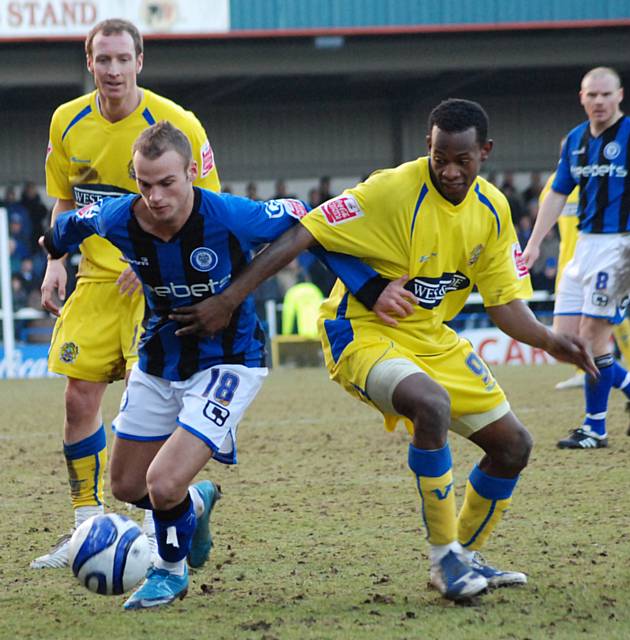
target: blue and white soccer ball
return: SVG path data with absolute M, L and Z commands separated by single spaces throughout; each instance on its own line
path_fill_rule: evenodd
M 136 523 L 125 516 L 111 513 L 91 517 L 80 525 L 73 534 L 69 544 L 69 564 L 74 574 L 85 587 L 98 594 L 114 595 L 126 592 L 139 582 L 145 575 L 151 563 L 152 555 L 149 540 Z

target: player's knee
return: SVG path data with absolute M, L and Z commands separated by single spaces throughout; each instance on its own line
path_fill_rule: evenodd
M 533 441 L 528 431 L 523 427 L 511 432 L 509 437 L 504 439 L 501 444 L 500 453 L 502 465 L 515 473 L 519 473 L 527 466 L 529 458 L 533 445 Z
M 114 467 L 110 467 L 110 483 L 112 494 L 118 500 L 124 502 L 133 503 L 144 495 L 142 487 L 138 488 L 132 480 L 131 476 L 127 476 L 122 472 L 117 471 Z
M 65 400 L 66 418 L 69 426 L 80 425 L 88 421 L 96 418 L 100 408 L 100 393 L 96 393 L 90 386 L 80 384 L 78 380 L 73 383 L 69 383 L 66 389 L 65 396 Z
M 151 503 L 156 510 L 165 511 L 172 508 L 181 502 L 181 498 L 179 494 L 181 493 L 179 484 L 172 478 L 166 477 L 162 474 L 149 471 L 147 477 L 147 488 Z
M 447 392 L 443 389 L 439 388 L 427 396 L 422 396 L 418 395 L 414 400 L 412 405 L 414 430 L 426 432 L 426 430 L 435 431 L 446 434 L 451 420 L 451 406 L 450 399 Z

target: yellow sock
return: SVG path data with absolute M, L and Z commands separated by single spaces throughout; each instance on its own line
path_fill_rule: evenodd
M 444 545 L 449 544 L 457 539 L 456 517 L 456 510 L 452 472 L 452 464 L 450 452 L 448 445 L 438 450 L 422 450 L 409 445 L 409 465 L 415 476 L 418 490 L 420 495 L 423 521 L 427 532 L 427 539 L 431 545 Z
M 460 544 L 467 550 L 478 550 L 484 545 L 510 505 L 512 493 L 516 485 L 518 478 L 508 479 L 489 476 L 475 466 L 467 483 L 464 501 L 457 519 L 457 533 Z
M 99 506 L 104 504 L 104 477 L 107 460 L 106 438 L 103 424 L 92 436 L 71 445 L 64 444 L 64 451 L 68 471 L 72 505 L 75 510 L 80 507 Z
M 613 330 L 616 344 L 623 358 L 626 367 L 630 367 L 630 318 L 625 318 L 621 324 L 614 326 Z

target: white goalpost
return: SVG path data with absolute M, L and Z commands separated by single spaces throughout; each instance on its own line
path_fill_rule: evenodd
M 8 221 L 8 213 L 6 208 L 0 208 L 0 285 L 2 304 L 0 311 L 0 316 L 2 320 L 4 355 L 6 378 L 10 379 L 15 377 L 15 355 L 13 299 L 11 285 L 11 278 Z

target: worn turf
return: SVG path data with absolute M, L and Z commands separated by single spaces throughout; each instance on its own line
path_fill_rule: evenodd
M 521 478 L 512 508 L 485 552 L 490 563 L 528 572 L 530 581 L 526 587 L 493 591 L 468 607 L 452 605 L 427 588 L 428 568 L 415 489 L 406 465 L 407 437 L 402 430 L 390 435 L 383 430 L 377 413 L 348 397 L 318 369 L 282 369 L 274 371 L 239 429 L 239 464 L 231 469 L 211 462 L 202 475 L 221 483 L 224 495 L 213 516 L 214 548 L 208 565 L 192 575 L 188 598 L 160 611 L 123 612 L 123 597 L 94 596 L 79 585 L 69 570 L 35 571 L 27 565 L 71 524 L 65 466 L 60 445 L 63 395 L 63 380 L 0 382 L 0 400 L 3 411 L 0 457 L 2 479 L 0 533 L 0 639 L 84 638 L 118 640 L 141 638 L 277 639 L 428 638 L 456 640 L 578 638 L 628 639 L 630 632 L 630 438 L 624 434 L 629 423 L 620 394 L 612 397 L 609 423 L 610 449 L 573 452 L 556 450 L 554 443 L 581 420 L 581 391 L 555 392 L 552 384 L 571 373 L 567 366 L 500 368 L 496 372 L 517 414 L 534 435 L 536 443 L 530 465 Z M 480 452 L 456 435 L 451 438 L 459 500 L 467 474 Z M 106 396 L 106 419 L 112 420 L 122 388 L 114 384 Z M 110 509 L 127 513 L 125 506 L 110 499 Z

